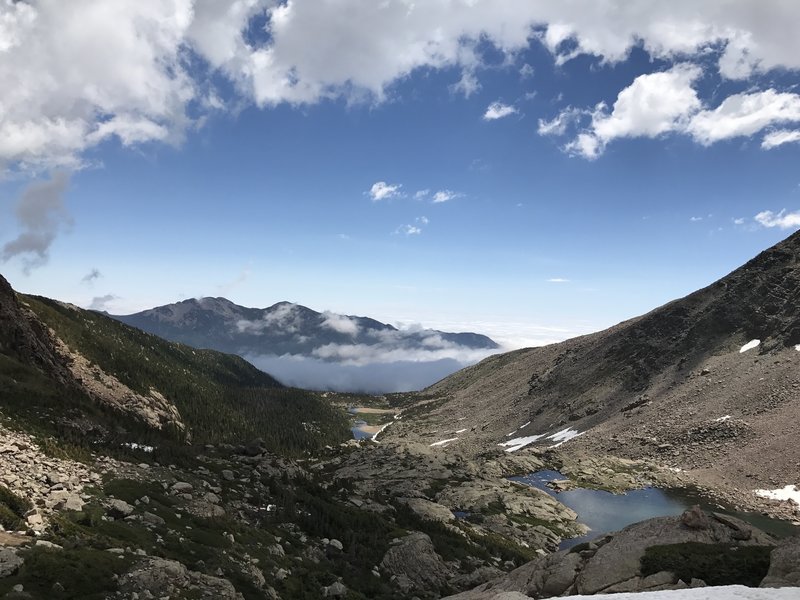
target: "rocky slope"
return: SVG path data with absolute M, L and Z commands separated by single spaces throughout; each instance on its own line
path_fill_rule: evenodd
M 775 488 L 800 483 L 800 446 L 794 443 L 800 430 L 800 307 L 800 233 L 796 233 L 721 280 L 693 294 L 607 330 L 549 346 L 493 356 L 434 385 L 417 402 L 418 416 L 387 430 L 386 436 L 430 443 L 457 437 L 447 444 L 470 456 L 512 439 L 549 446 L 581 433 L 568 442 L 570 451 L 658 460 L 665 466 L 686 471 L 697 483 L 714 487 L 746 506 L 770 508 L 751 493 L 756 488 Z M 754 339 L 761 344 L 742 351 Z

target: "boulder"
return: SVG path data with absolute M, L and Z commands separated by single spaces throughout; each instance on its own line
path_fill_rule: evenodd
M 21 567 L 24 561 L 17 553 L 16 548 L 6 547 L 0 547 L 0 578 L 12 575 Z
M 777 548 L 775 548 L 771 554 L 770 565 L 768 573 L 759 586 L 765 588 L 790 587 L 800 587 L 800 536 L 796 536 L 782 541 Z
M 131 515 L 134 511 L 134 507 L 123 500 L 117 499 L 110 499 L 107 503 L 108 513 L 115 518 L 123 518 Z
M 449 571 L 441 558 L 436 552 L 429 536 L 420 532 L 415 532 L 396 540 L 381 560 L 381 567 L 389 574 L 396 577 L 395 581 L 404 594 L 429 593 L 442 588 L 447 582 Z

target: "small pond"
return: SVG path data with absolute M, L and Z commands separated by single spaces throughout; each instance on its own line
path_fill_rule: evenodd
M 558 471 L 544 470 L 525 476 L 515 476 L 508 479 L 530 485 L 546 492 L 577 513 L 578 521 L 588 526 L 591 530 L 587 535 L 562 541 L 560 548 L 566 549 L 609 532 L 616 531 L 636 522 L 660 516 L 676 516 L 695 505 L 699 505 L 703 508 L 734 516 L 778 537 L 782 537 L 796 533 L 800 530 L 789 522 L 770 518 L 757 513 L 744 513 L 730 510 L 690 490 L 647 488 L 629 491 L 624 494 L 615 494 L 605 491 L 580 488 L 556 492 L 546 485 L 548 481 L 568 479 Z

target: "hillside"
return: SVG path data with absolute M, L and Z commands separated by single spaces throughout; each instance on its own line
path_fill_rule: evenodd
M 168 342 L 99 314 L 41 297 L 16 295 L 5 280 L 0 278 L 0 399 L 3 412 L 49 434 L 55 434 L 62 443 L 115 446 L 132 441 L 160 446 L 225 442 L 241 443 L 263 436 L 271 449 L 298 454 L 348 437 L 345 418 L 314 393 L 284 387 L 268 375 L 238 357 Z
M 712 285 L 610 329 L 557 344 L 493 356 L 447 378 L 426 390 L 423 397 L 438 399 L 423 414 L 425 420 L 403 423 L 388 435 L 405 435 L 427 443 L 458 436 L 449 446 L 471 455 L 516 439 L 511 449 L 526 443 L 553 444 L 580 433 L 568 448 L 635 458 L 652 457 L 673 468 L 687 471 L 698 483 L 721 486 L 742 500 L 754 488 L 775 488 L 800 482 L 800 448 L 794 441 L 800 431 L 800 353 L 796 348 L 800 341 L 800 235 L 796 233 Z M 454 419 L 470 433 L 452 436 Z M 545 437 L 563 431 L 559 438 Z

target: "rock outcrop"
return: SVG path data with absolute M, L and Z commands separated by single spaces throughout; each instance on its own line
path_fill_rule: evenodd
M 641 561 L 646 549 L 652 546 L 695 542 L 703 544 L 723 544 L 733 546 L 775 546 L 775 539 L 740 520 L 728 516 L 692 509 L 680 517 L 663 517 L 643 521 L 574 549 L 560 552 L 537 559 L 501 577 L 469 591 L 450 597 L 459 600 L 493 600 L 500 592 L 520 592 L 537 599 L 572 594 L 590 595 L 599 593 L 634 592 L 663 589 L 678 589 L 705 584 L 699 581 L 682 582 L 671 572 L 664 571 L 645 576 L 641 570 Z M 789 581 L 797 575 L 796 546 L 788 545 L 785 549 L 785 559 L 774 567 L 773 582 Z
M 411 596 L 417 594 L 429 595 L 434 594 L 446 585 L 450 572 L 440 557 L 436 552 L 429 536 L 425 534 L 417 532 L 396 540 L 394 544 L 386 553 L 381 562 L 381 568 L 395 580 L 398 587 L 405 594 Z

